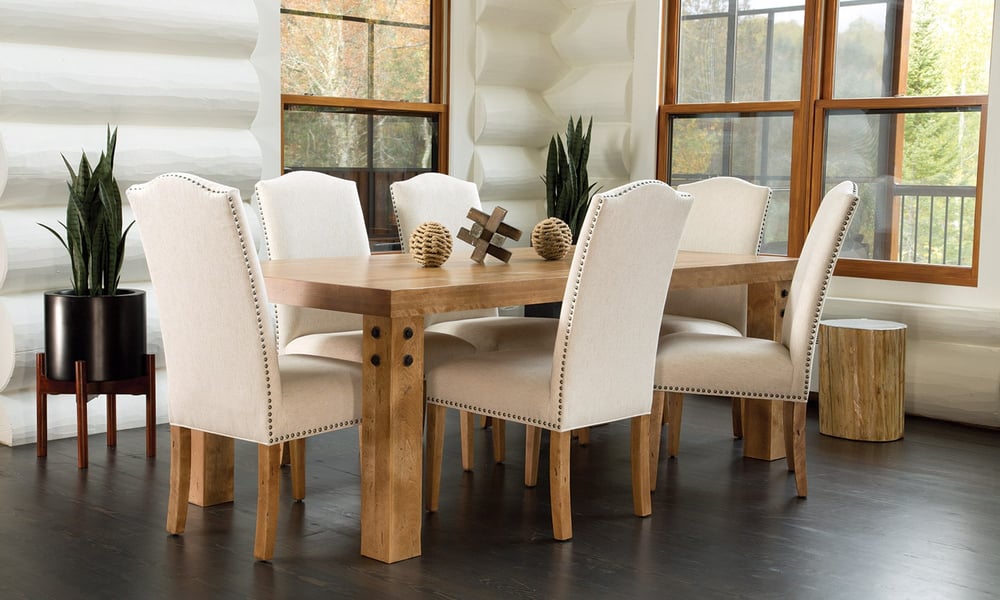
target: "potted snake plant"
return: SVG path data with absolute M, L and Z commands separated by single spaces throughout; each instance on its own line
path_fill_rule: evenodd
M 72 288 L 45 292 L 44 303 L 46 377 L 57 380 L 75 380 L 75 361 L 86 360 L 87 381 L 115 381 L 142 376 L 146 368 L 146 316 L 145 291 L 118 288 L 123 263 L 126 238 L 132 223 L 123 229 L 121 192 L 114 175 L 114 160 L 117 132 L 109 127 L 105 150 L 94 168 L 83 151 L 77 170 L 63 156 L 69 175 L 66 220 L 62 225 L 66 237 L 48 225 L 38 223 L 53 233 L 67 250 L 70 259 Z
M 565 141 L 558 135 L 553 135 L 549 144 L 546 163 L 546 174 L 542 176 L 546 191 L 546 213 L 548 217 L 558 218 L 568 225 L 572 234 L 572 243 L 576 245 L 592 197 L 599 189 L 596 183 L 589 183 L 588 164 L 593 120 L 592 116 L 584 133 L 581 116 L 574 122 L 573 116 L 569 118 L 565 134 Z M 524 306 L 526 316 L 558 318 L 561 308 L 561 301 Z
M 546 216 L 559 218 L 570 227 L 574 245 L 578 240 L 580 231 L 592 197 L 598 190 L 597 183 L 589 183 L 588 164 L 593 118 L 589 120 L 586 132 L 582 128 L 582 116 L 575 121 L 570 116 L 565 133 L 565 142 L 557 135 L 552 136 L 549 145 L 546 164 L 546 173 L 542 178 L 546 188 Z

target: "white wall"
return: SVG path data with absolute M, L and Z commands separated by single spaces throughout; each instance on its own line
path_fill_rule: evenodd
M 658 61 L 656 52 L 637 52 L 639 38 L 658 39 L 659 2 L 628 0 L 562 2 L 558 0 L 481 0 L 452 3 L 451 76 L 451 173 L 477 183 L 484 205 L 508 208 L 508 222 L 528 233 L 545 215 L 543 175 L 548 144 L 552 135 L 564 132 L 569 117 L 594 118 L 589 171 L 591 179 L 606 190 L 640 177 L 652 177 L 655 173 L 656 74 Z
M 187 171 L 240 188 L 246 197 L 262 174 L 263 146 L 272 164 L 277 165 L 277 97 L 269 90 L 267 107 L 262 106 L 258 72 L 250 59 L 258 40 L 258 12 L 253 0 L 232 0 L 222 3 L 176 0 L 167 3 L 129 0 L 0 0 L 0 289 L 0 443 L 13 445 L 35 441 L 34 356 L 42 350 L 42 290 L 69 287 L 68 258 L 56 239 L 37 225 L 38 220 L 54 226 L 65 217 L 67 175 L 60 152 L 76 166 L 82 148 L 95 163 L 104 145 L 106 124 L 119 127 L 115 174 L 123 188 L 168 171 Z M 75 411 L 72 396 L 58 396 L 49 401 L 49 429 L 52 438 L 75 435 Z M 130 233 L 123 287 L 150 289 L 137 230 Z M 277 0 L 260 1 L 274 17 L 268 19 L 267 61 L 258 61 L 264 80 L 277 78 Z M 124 395 L 119 400 L 119 427 L 144 426 L 144 402 Z M 163 360 L 154 294 L 148 295 L 149 345 L 162 368 Z M 90 405 L 90 432 L 105 430 L 103 401 Z M 161 368 L 158 388 L 160 421 L 165 420 L 167 391 Z M 259 126 L 251 130 L 260 110 Z

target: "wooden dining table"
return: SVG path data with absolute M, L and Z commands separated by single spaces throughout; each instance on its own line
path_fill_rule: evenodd
M 270 302 L 364 314 L 363 358 L 363 401 L 361 435 L 361 554 L 390 563 L 421 555 L 422 510 L 423 344 L 425 315 L 460 310 L 562 301 L 572 257 L 546 262 L 529 248 L 513 248 L 509 263 L 489 259 L 480 264 L 456 253 L 440 268 L 422 268 L 407 254 L 377 254 L 373 256 L 276 260 L 261 263 Z M 746 284 L 748 289 L 748 335 L 775 339 L 780 335 L 782 313 L 796 258 L 681 251 L 672 273 L 670 289 Z M 769 460 L 784 457 L 780 408 L 768 401 L 748 400 L 744 402 L 744 456 Z M 226 501 L 226 491 L 213 490 L 208 473 L 231 473 L 231 450 L 208 434 L 193 475 L 204 471 L 205 481 L 191 483 L 203 495 L 191 501 L 202 504 Z

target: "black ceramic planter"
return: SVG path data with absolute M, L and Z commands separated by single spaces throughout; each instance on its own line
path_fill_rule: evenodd
M 145 292 L 141 290 L 121 289 L 113 296 L 78 296 L 67 290 L 46 292 L 44 298 L 46 377 L 56 380 L 75 380 L 75 361 L 84 359 L 87 363 L 87 380 L 92 381 L 114 381 L 144 376 L 146 367 L 146 321 Z

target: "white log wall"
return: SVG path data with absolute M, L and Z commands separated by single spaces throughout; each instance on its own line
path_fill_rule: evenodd
M 0 443 L 13 445 L 35 441 L 34 356 L 43 349 L 43 291 L 69 287 L 69 260 L 57 239 L 36 224 L 42 222 L 59 229 L 57 222 L 65 220 L 67 172 L 61 154 L 76 168 L 83 149 L 94 164 L 104 148 L 106 126 L 119 127 L 115 174 L 123 189 L 169 171 L 187 171 L 239 188 L 247 200 L 262 171 L 261 144 L 250 130 L 261 104 L 261 85 L 251 55 L 258 43 L 258 12 L 254 0 L 231 0 L 219 3 L 185 0 L 158 3 L 127 0 L 0 0 L 0 329 Z M 166 418 L 166 381 L 155 294 L 147 294 L 148 350 L 157 353 L 159 421 Z M 151 291 L 138 230 L 131 230 L 121 285 Z M 50 398 L 49 436 L 55 438 L 75 435 L 75 410 L 72 396 Z M 119 428 L 144 425 L 144 402 L 125 396 L 119 398 Z M 104 402 L 90 403 L 90 432 L 105 430 Z
M 500 205 L 509 210 L 508 222 L 528 233 L 545 215 L 545 191 L 541 177 L 545 172 L 545 159 L 549 141 L 554 134 L 562 134 L 570 117 L 594 118 L 589 173 L 591 180 L 606 190 L 631 180 L 629 155 L 631 141 L 635 0 L 561 2 L 553 0 L 530 2 L 522 0 L 477 0 L 475 16 L 475 51 L 471 177 L 479 187 L 484 205 Z M 528 236 L 523 236 L 520 244 L 528 244 Z

